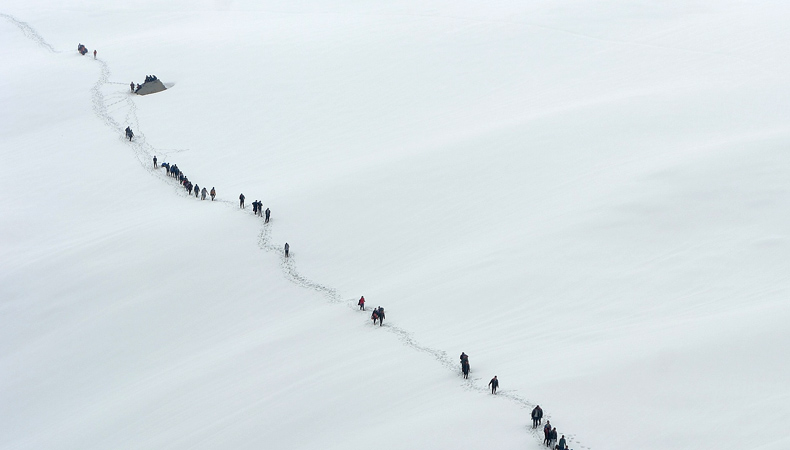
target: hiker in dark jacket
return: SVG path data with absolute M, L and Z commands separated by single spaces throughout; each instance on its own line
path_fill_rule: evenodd
M 195 184 L 194 189 L 194 194 L 196 198 L 198 198 L 200 187 L 199 189 L 199 185 Z
M 156 170 L 157 167 L 157 158 L 155 155 L 153 158 L 153 165 Z
M 562 435 L 557 446 L 556 447 L 557 450 L 568 450 L 566 440 L 564 435 Z
M 254 215 L 257 215 L 258 211 L 258 201 L 256 200 L 252 202 L 253 210 Z
M 531 415 L 533 423 L 533 428 L 537 428 L 537 427 L 540 423 L 543 415 L 543 411 L 538 404 L 532 411 Z
M 288 243 L 285 243 L 284 249 L 285 257 L 289 257 L 289 248 L 290 248 Z
M 384 310 L 380 305 L 377 309 L 378 314 L 379 324 L 381 326 L 383 326 L 383 320 L 385 319 L 385 315 Z
M 265 223 L 268 223 L 270 218 L 270 209 L 267 207 L 265 211 Z
M 216 194 L 215 188 L 213 186 L 210 192 L 211 200 L 214 201 Z
M 544 435 L 544 444 L 548 446 L 549 444 L 550 435 L 552 427 L 551 426 L 550 421 L 547 420 L 547 424 L 545 425 L 543 429 Z
M 492 394 L 496 394 L 496 391 L 498 387 L 499 383 L 497 377 L 495 375 L 489 383 L 490 388 L 491 386 Z
M 553 444 L 553 443 L 557 441 L 557 431 L 555 426 L 550 433 L 549 437 L 549 441 L 548 446 L 551 448 Z
M 464 379 L 468 379 L 468 377 L 470 370 L 470 365 L 467 359 L 461 362 L 462 370 L 462 371 Z
M 240 204 L 240 208 L 244 209 L 242 208 L 246 207 L 244 205 L 244 201 L 245 197 L 243 193 L 239 195 Z

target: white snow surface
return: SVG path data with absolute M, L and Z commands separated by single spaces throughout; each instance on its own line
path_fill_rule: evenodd
M 542 449 L 540 436 L 529 428 L 529 411 L 538 403 L 573 449 L 790 449 L 789 287 L 790 168 L 790 5 L 780 1 L 681 0 L 537 1 L 187 1 L 7 0 L 0 4 L 0 346 L 0 449 Z M 153 156 L 178 165 L 200 187 L 217 187 L 219 202 L 197 201 L 150 163 Z M 129 81 L 142 82 L 146 74 L 158 75 L 171 89 L 143 98 L 129 94 Z M 360 295 L 387 310 L 385 325 L 377 328 L 355 305 Z M 237 206 L 241 193 L 273 210 L 270 225 Z M 461 379 L 456 358 L 463 351 L 470 355 L 471 381 Z M 502 383 L 496 398 L 485 387 L 495 374 Z M 127 125 L 137 134 L 131 144 L 122 134 Z M 292 258 L 281 255 L 284 242 L 291 244 Z M 77 43 L 88 46 L 89 56 L 78 55 Z

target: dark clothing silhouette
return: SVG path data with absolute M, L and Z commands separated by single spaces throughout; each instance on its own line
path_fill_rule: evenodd
M 240 208 L 244 209 L 242 208 L 246 207 L 244 205 L 244 201 L 245 197 L 242 192 L 242 194 L 239 196 L 240 204 Z
M 533 422 L 533 428 L 537 428 L 541 421 L 542 420 L 543 412 L 539 405 L 537 405 L 532 411 L 531 415 Z
M 289 248 L 290 248 L 288 243 L 285 243 L 284 250 L 285 256 L 288 257 L 289 257 Z
M 499 383 L 497 378 L 496 376 L 489 382 L 489 386 L 490 386 L 492 390 L 492 394 L 496 394 L 496 391 L 498 387 Z

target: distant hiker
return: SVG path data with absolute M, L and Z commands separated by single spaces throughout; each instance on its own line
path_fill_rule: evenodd
M 379 322 L 379 326 L 383 326 L 383 320 L 385 319 L 385 315 L 384 310 L 380 305 L 377 309 L 378 318 Z
M 213 186 L 210 192 L 211 200 L 214 201 L 216 194 L 215 188 Z
M 207 191 L 205 187 L 203 187 L 201 191 L 201 200 L 205 200 L 207 195 Z
M 134 92 L 135 88 L 135 84 L 136 83 L 132 82 L 130 84 L 130 91 L 133 92 Z
M 566 440 L 564 435 L 562 435 L 557 446 L 556 447 L 557 450 L 568 450 Z
M 257 215 L 258 211 L 258 201 L 256 200 L 252 203 L 253 209 L 254 216 L 255 215 Z
M 460 356 L 460 360 L 463 364 L 463 362 L 468 362 L 468 355 L 466 355 L 463 351 L 462 354 Z
M 373 324 L 376 325 L 378 320 L 378 313 L 377 309 L 374 309 L 372 313 L 371 318 L 373 320 Z
M 262 206 L 263 208 L 263 204 L 259 199 L 258 203 L 258 207 L 257 214 L 259 217 L 263 215 L 263 211 Z
M 550 421 L 547 420 L 547 424 L 545 425 L 543 429 L 544 433 L 544 443 L 547 447 L 549 445 L 549 441 L 552 427 L 551 426 Z
M 157 167 L 157 158 L 155 155 L 153 158 L 153 165 L 156 170 Z
M 96 59 L 97 54 L 97 50 L 95 50 L 93 51 L 94 59 Z
M 360 310 L 365 311 L 365 299 L 363 295 L 359 300 L 358 302 L 359 308 Z
M 289 248 L 290 248 L 288 243 L 285 243 L 284 247 L 284 251 L 285 257 L 289 257 Z
M 197 199 L 199 195 L 199 189 L 200 191 L 199 185 L 195 184 L 194 190 L 194 194 Z
M 550 433 L 549 436 L 549 440 L 548 445 L 551 449 L 553 443 L 557 441 L 557 431 L 555 426 Z
M 490 388 L 491 386 L 492 394 L 496 394 L 496 391 L 498 387 L 499 383 L 497 377 L 498 376 L 494 376 L 489 383 Z
M 240 208 L 244 209 L 243 208 L 245 207 L 244 204 L 245 197 L 243 193 L 239 195 L 240 204 Z
M 540 423 L 542 419 L 543 413 L 543 412 L 539 405 L 538 405 L 532 410 L 531 415 L 531 416 L 533 423 L 533 429 L 537 427 Z
M 268 223 L 270 218 L 270 209 L 267 207 L 265 211 L 265 223 Z
M 126 133 L 126 135 L 131 142 L 134 134 L 132 130 L 128 125 L 125 131 Z
M 467 359 L 461 362 L 462 370 L 462 371 L 464 378 L 464 379 L 468 379 L 468 377 L 470 370 L 470 365 Z

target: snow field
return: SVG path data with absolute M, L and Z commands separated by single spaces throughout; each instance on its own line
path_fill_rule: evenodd
M 388 4 L 199 4 L 141 5 L 130 11 L 76 1 L 70 11 L 49 11 L 11 4 L 6 11 L 35 25 L 62 54 L 51 55 L 5 23 L 6 59 L 21 62 L 2 71 L 4 107 L 3 149 L 35 148 L 39 154 L 6 150 L 3 250 L 19 256 L 5 262 L 3 288 L 11 299 L 3 366 L 18 368 L 9 405 L 27 404 L 11 439 L 18 448 L 57 447 L 223 448 L 268 445 L 278 448 L 351 447 L 520 448 L 538 443 L 524 428 L 529 412 L 520 405 L 540 403 L 560 432 L 574 435 L 574 448 L 785 448 L 786 396 L 787 193 L 786 7 L 776 2 L 613 2 L 606 4 L 568 1 L 486 5 L 433 2 Z M 330 288 L 343 303 L 364 294 L 372 306 L 385 305 L 390 333 L 370 329 L 362 316 L 286 281 L 278 254 L 256 250 L 261 224 L 233 212 L 238 191 L 272 208 L 274 221 L 266 237 L 273 248 L 290 242 L 300 275 Z M 91 113 L 90 89 L 99 72 L 96 63 L 71 55 L 76 39 L 99 51 L 112 73 L 101 89 L 113 121 L 133 124 L 139 143 L 128 145 Z M 197 183 L 214 183 L 226 205 L 192 205 L 170 181 L 148 177 L 147 151 L 178 165 Z M 150 73 L 176 85 L 166 93 L 128 100 L 125 85 Z M 470 353 L 474 382 L 463 385 L 444 366 L 462 351 Z M 45 221 L 27 199 L 54 198 L 59 222 Z M 88 320 L 107 291 L 120 297 L 102 324 Z M 32 179 L 20 168 L 36 162 L 68 180 Z M 480 393 L 494 373 L 502 381 L 502 399 L 490 399 Z M 44 366 L 64 373 L 65 383 L 42 390 Z M 35 422 L 75 431 L 70 441 L 40 431 Z M 387 387 L 380 404 L 359 383 Z M 158 290 L 184 294 L 165 307 Z M 289 395 L 261 388 L 260 379 L 288 389 Z M 131 385 L 138 403 L 108 392 L 127 392 Z M 114 346 L 94 337 L 117 332 Z M 64 305 L 54 317 L 44 312 L 53 304 Z M 65 197 L 64 184 L 84 195 Z M 48 281 L 30 287 L 44 272 Z

